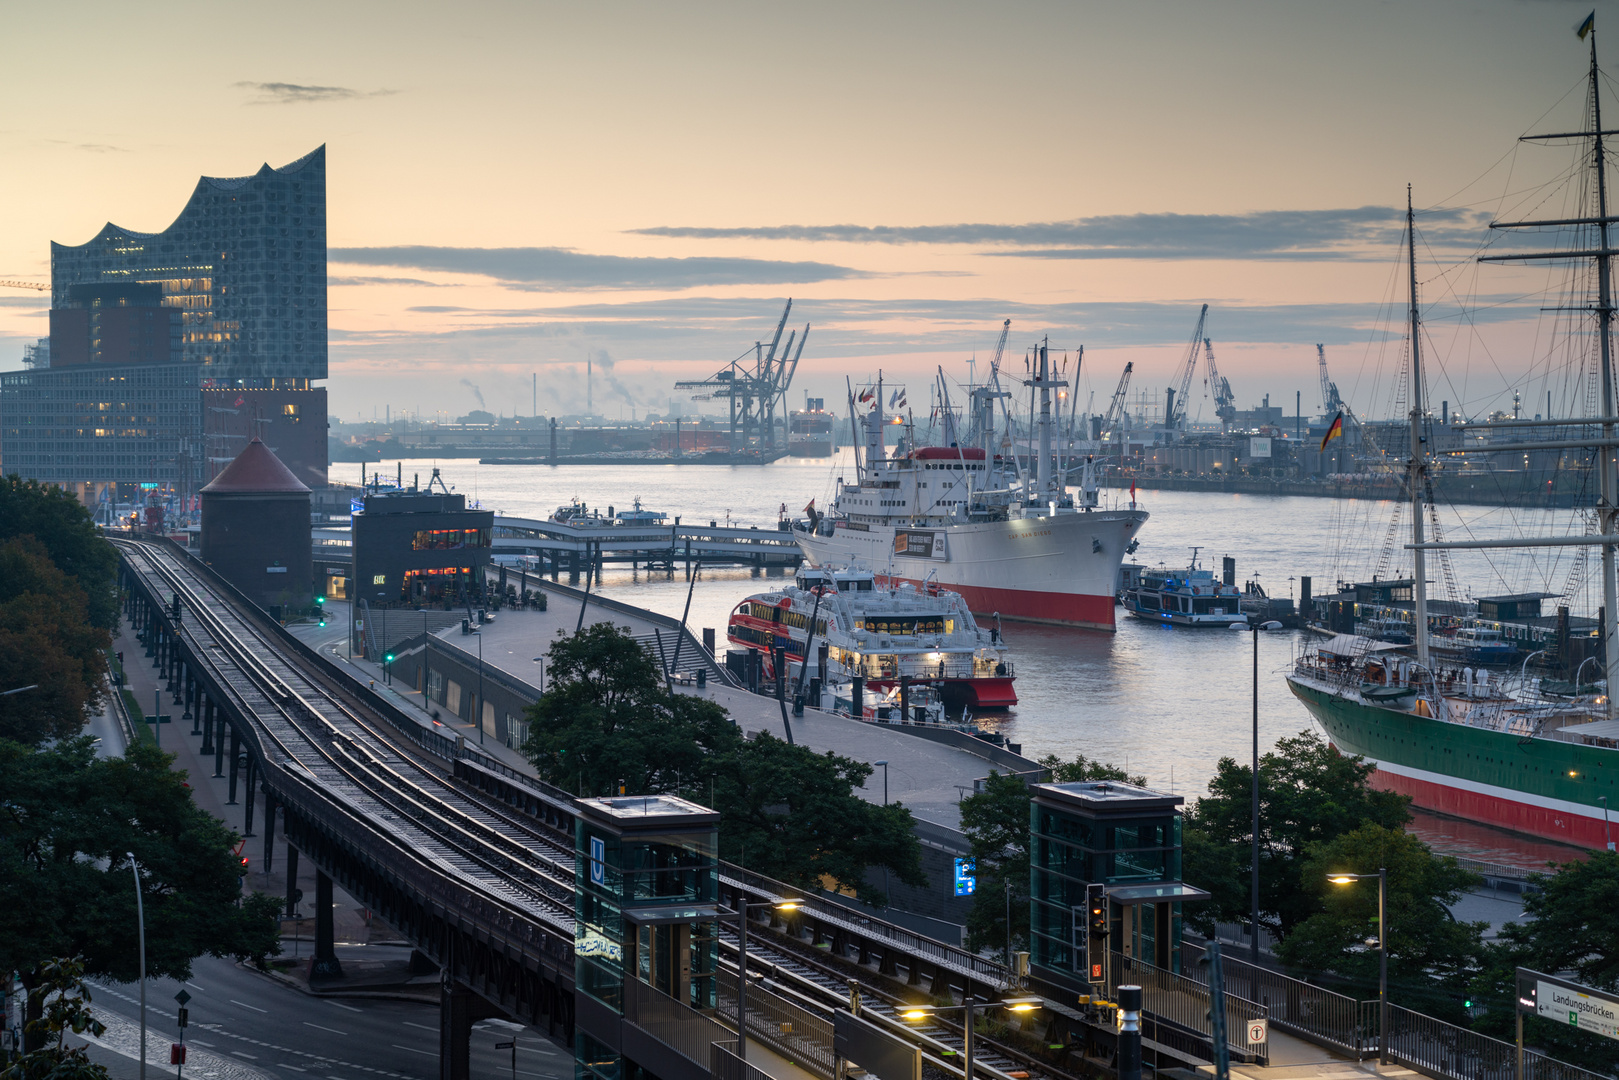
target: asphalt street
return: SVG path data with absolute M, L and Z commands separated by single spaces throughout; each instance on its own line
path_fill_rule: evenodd
M 164 978 L 148 982 L 148 1078 L 177 1075 L 168 1063 L 170 1043 L 178 1041 L 176 993 L 189 992 L 188 1062 L 182 1075 L 204 1080 L 310 1080 L 436 1080 L 439 1074 L 439 1009 L 436 1004 L 362 997 L 318 998 L 229 960 L 202 958 L 194 963 L 192 979 L 183 984 Z M 543 1032 L 500 1021 L 484 1021 L 474 1027 L 471 1045 L 472 1076 L 494 1080 L 512 1075 L 512 1051 L 495 1049 L 496 1041 L 517 1041 L 517 1080 L 571 1080 L 574 1070 L 572 1051 Z M 93 1009 L 110 1030 L 90 1048 L 92 1058 L 108 1066 L 114 1080 L 138 1080 L 139 985 L 101 982 L 92 985 Z M 339 946 L 339 959 L 365 949 L 396 948 L 388 946 Z

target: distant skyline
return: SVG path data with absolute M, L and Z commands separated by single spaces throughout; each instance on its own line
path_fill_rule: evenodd
M 975 351 L 980 374 L 1006 317 L 1014 373 L 1031 341 L 1086 354 L 1079 392 L 1105 404 L 1126 361 L 1136 362 L 1135 390 L 1160 394 L 1181 361 L 1200 303 L 1211 304 L 1208 331 L 1241 409 L 1261 401 L 1319 411 L 1314 343 L 1325 342 L 1335 381 L 1356 408 L 1376 416 L 1391 408 L 1405 288 L 1396 262 L 1407 181 L 1418 202 L 1435 397 L 1476 415 L 1524 396 L 1528 413 L 1577 402 L 1580 391 L 1546 363 L 1537 323 L 1545 272 L 1475 266 L 1494 217 L 1545 212 L 1546 185 L 1570 168 L 1572 148 L 1518 145 L 1520 133 L 1579 126 L 1587 52 L 1572 31 L 1591 3 L 1436 0 L 1406 5 L 1169 2 L 1145 8 L 1095 3 L 745 5 L 416 4 L 234 8 L 182 2 L 151 12 L 110 3 L 11 11 L 0 205 L 0 279 L 49 280 L 49 242 L 83 243 L 108 221 L 143 232 L 166 228 L 201 175 L 237 176 L 328 146 L 331 414 L 348 419 L 382 408 L 528 413 L 532 372 L 558 412 L 583 411 L 585 357 L 595 360 L 598 413 L 665 411 L 674 380 L 706 374 L 772 331 L 785 296 L 796 298 L 790 325 L 814 324 L 795 388 L 841 403 L 844 375 L 860 381 L 879 367 L 911 384 L 913 407 L 937 363 L 962 381 Z M 48 332 L 40 294 L 0 288 L 0 370 L 20 367 L 23 345 Z M 1619 65 L 1619 8 L 1596 6 L 1600 54 Z M 1193 412 L 1212 417 L 1200 372 Z M 118 46 L 85 53 L 87 36 Z

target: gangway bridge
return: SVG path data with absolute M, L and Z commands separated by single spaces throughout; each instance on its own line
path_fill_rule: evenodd
M 196 718 L 203 758 L 212 753 L 216 776 L 229 775 L 230 798 L 244 785 L 242 834 L 253 837 L 258 794 L 263 794 L 263 871 L 271 871 L 278 811 L 286 841 L 289 915 L 296 907 L 297 859 L 310 859 L 316 867 L 314 979 L 338 975 L 331 911 L 333 882 L 388 923 L 441 969 L 441 1079 L 469 1078 L 468 1038 L 475 1020 L 501 1015 L 573 1043 L 576 1018 L 574 974 L 577 804 L 570 794 L 511 767 L 438 724 L 414 718 L 354 673 L 293 635 L 172 541 L 116 538 L 126 615 L 172 696 Z M 968 995 L 991 1001 L 1025 983 L 1000 963 L 872 917 L 864 912 L 721 863 L 720 900 L 732 909 L 760 904 L 748 950 L 747 1034 L 823 1080 L 834 1080 L 831 1034 L 834 1011 L 863 1001 L 862 1015 L 916 1044 L 931 1068 L 961 1080 L 958 1025 L 937 1016 L 920 1027 L 897 1019 L 907 984 L 935 999 Z M 728 923 L 720 924 L 719 1009 L 699 1012 L 626 974 L 626 1026 L 647 1018 L 642 1034 L 666 1050 L 665 1080 L 697 1080 L 709 1074 L 708 1050 L 734 1033 L 738 942 Z M 1050 1060 L 981 1036 L 972 1080 L 1065 1080 L 1088 1073 L 1095 1060 Z M 1077 1056 L 1110 1028 L 1096 1022 L 1084 1036 L 1078 1013 L 1053 1001 L 1044 1040 L 1069 1039 Z M 1177 1059 L 1195 1064 L 1196 1031 L 1157 1044 Z M 788 897 L 800 901 L 789 915 L 770 907 Z

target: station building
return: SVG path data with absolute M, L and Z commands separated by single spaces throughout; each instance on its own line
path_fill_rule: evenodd
M 201 490 L 201 558 L 224 578 L 273 615 L 308 608 L 312 602 L 312 549 L 309 489 L 298 480 L 263 442 L 254 438 L 224 470 Z
M 1138 960 L 1179 974 L 1183 902 L 1208 898 L 1208 893 L 1181 882 L 1182 797 L 1118 781 L 1039 784 L 1031 787 L 1031 969 L 1041 978 L 1083 992 L 1105 981 L 1109 966 Z M 1105 930 L 1091 920 L 1093 903 Z
M 367 492 L 360 512 L 352 516 L 352 571 L 344 591 L 350 599 L 377 604 L 421 604 L 459 601 L 483 582 L 490 560 L 494 512 L 466 508 L 464 495 L 438 491 L 411 489 Z

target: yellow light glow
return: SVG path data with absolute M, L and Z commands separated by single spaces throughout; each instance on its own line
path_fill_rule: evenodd
M 1020 1013 L 1033 1011 L 1038 1007 L 1034 1004 L 1030 1003 L 1018 1003 L 1008 1005 L 1007 1008 L 1011 1011 Z
M 1342 885 L 1352 883 L 1357 879 L 1351 876 L 1340 876 L 1329 877 L 1330 883 Z
M 900 1014 L 903 1019 L 912 1020 L 920 1020 L 929 1018 L 931 1014 L 927 1010 L 913 1009 Z
M 777 910 L 788 911 L 797 910 L 800 906 L 798 902 L 794 901 L 786 901 L 775 905 Z

